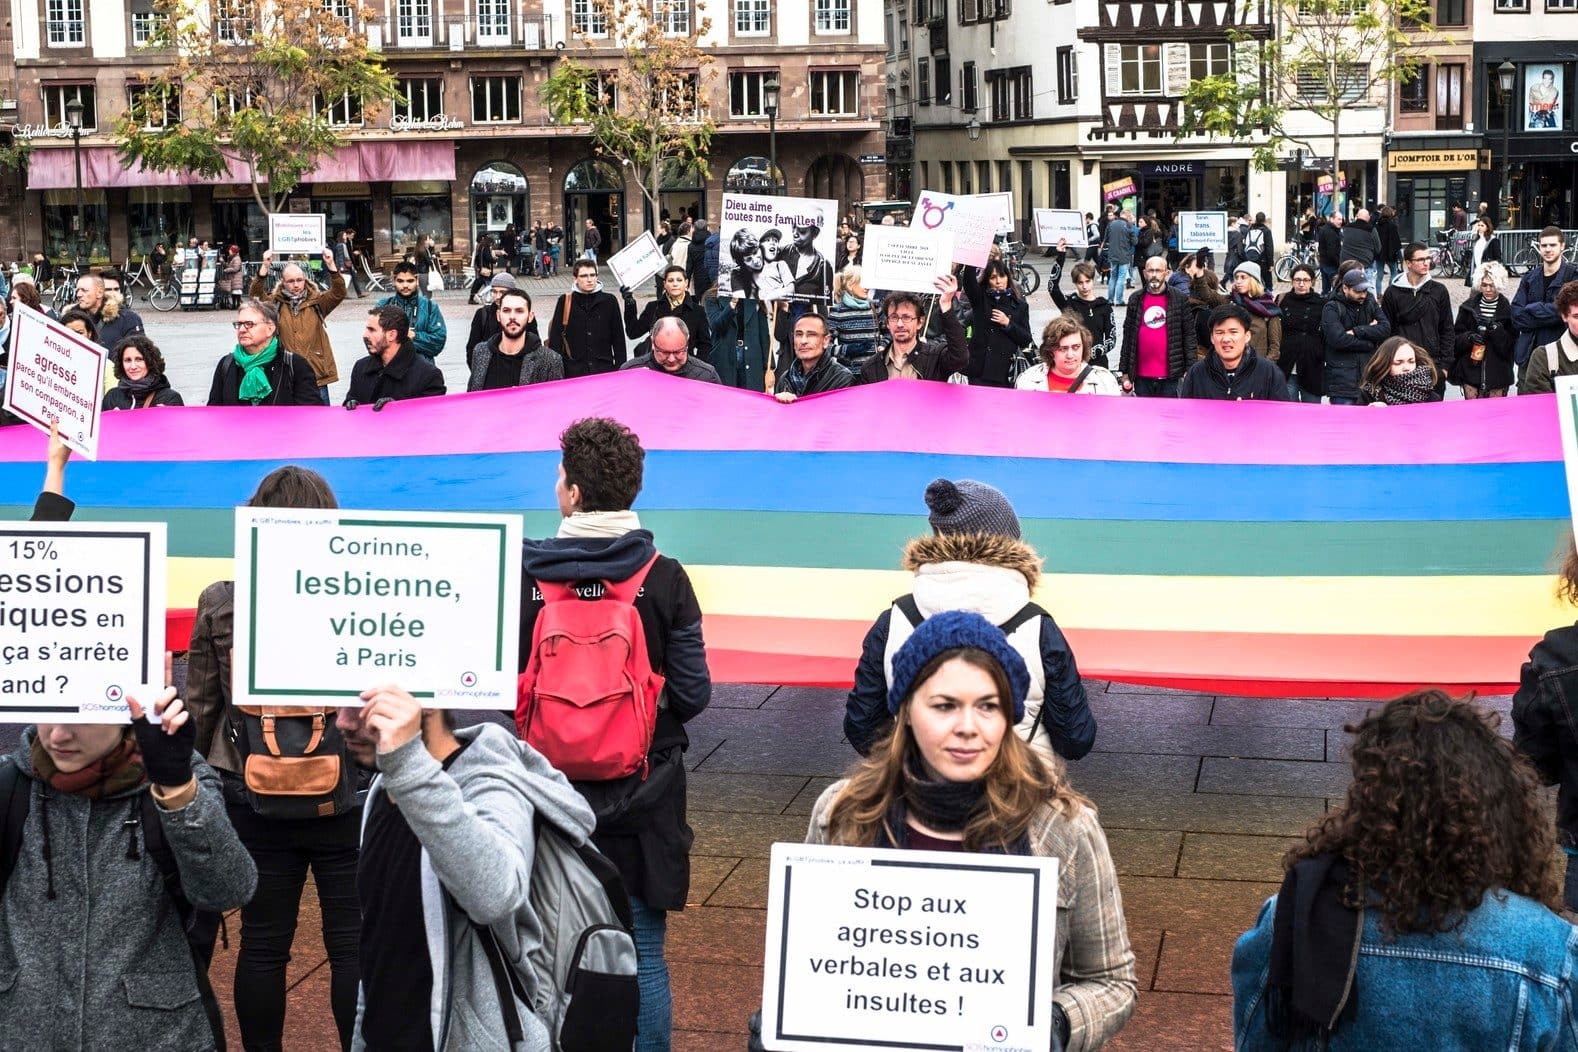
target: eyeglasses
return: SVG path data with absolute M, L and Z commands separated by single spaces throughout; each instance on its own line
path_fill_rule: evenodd
M 238 321 L 231 322 L 234 330 L 240 332 L 248 331 L 255 327 L 265 323 L 260 321 Z
M 888 315 L 888 322 L 916 322 L 919 320 L 918 316 L 911 314 L 892 314 Z
M 1417 256 L 1409 258 L 1407 262 L 1412 263 L 1429 262 L 1431 257 L 1427 256 Z
M 685 356 L 688 352 L 688 347 L 681 348 L 676 350 L 668 350 L 654 346 L 653 351 L 654 356 L 660 358 L 675 358 Z

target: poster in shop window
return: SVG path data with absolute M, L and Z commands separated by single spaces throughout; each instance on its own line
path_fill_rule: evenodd
M 1564 124 L 1563 100 L 1564 78 L 1564 66 L 1559 63 L 1546 64 L 1541 63 L 1524 65 L 1525 101 L 1524 131 L 1560 131 Z

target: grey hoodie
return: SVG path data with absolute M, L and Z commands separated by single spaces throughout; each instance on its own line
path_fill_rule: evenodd
M 139 819 L 146 784 L 98 801 L 54 791 L 38 780 L 29 756 L 37 728 L 28 726 L 12 759 L 34 793 L 19 854 L 0 906 L 0 1048 L 55 1052 L 127 1049 L 188 1052 L 213 1048 L 210 1027 L 200 1002 L 192 957 L 178 914 L 165 893 L 157 862 L 145 851 Z M 166 841 L 178 864 L 184 895 L 200 908 L 229 911 L 249 901 L 256 886 L 256 867 L 228 822 L 217 774 L 193 754 L 199 793 L 184 809 L 158 812 Z M 136 858 L 128 857 L 135 837 Z
M 492 1052 L 511 1049 L 489 964 L 470 921 L 491 927 L 507 960 L 521 962 L 541 941 L 541 927 L 529 903 L 535 819 L 552 823 L 575 843 L 586 843 L 596 823 L 592 810 L 566 779 L 537 752 L 497 724 L 487 723 L 455 731 L 466 747 L 446 771 L 418 738 L 378 758 L 380 776 L 373 782 L 364 811 L 364 826 L 374 807 L 389 806 L 385 795 L 396 800 L 422 847 L 421 869 L 423 913 L 434 983 L 429 1007 L 436 1052 Z M 511 1052 L 549 1052 L 548 1031 L 526 1005 L 516 1002 L 525 1037 Z M 366 1050 L 362 1034 L 363 997 L 360 992 L 352 1052 Z

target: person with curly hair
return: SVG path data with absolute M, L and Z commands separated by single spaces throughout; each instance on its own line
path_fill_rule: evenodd
M 1282 890 L 1265 904 L 1255 927 L 1238 940 L 1232 959 L 1235 1047 L 1241 1052 L 1266 1049 L 1372 1050 L 1429 1047 L 1451 1050 L 1578 1048 L 1572 1009 L 1578 961 L 1578 932 L 1548 908 L 1558 901 L 1551 820 L 1535 770 L 1497 731 L 1499 716 L 1438 690 L 1423 690 L 1397 698 L 1349 730 L 1353 735 L 1350 784 L 1344 804 L 1319 821 L 1287 855 Z

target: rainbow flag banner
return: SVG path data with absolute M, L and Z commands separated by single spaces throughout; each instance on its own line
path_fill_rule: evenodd
M 66 483 L 81 520 L 162 520 L 170 524 L 170 640 L 186 639 L 198 592 L 231 573 L 232 513 L 269 469 L 299 462 L 326 475 L 344 508 L 522 512 L 527 536 L 550 535 L 557 523 L 554 486 L 560 430 L 582 416 L 611 415 L 636 430 L 649 453 L 638 510 L 663 550 L 687 564 L 701 600 L 714 675 L 720 682 L 849 683 L 865 630 L 910 585 L 898 562 L 906 539 L 928 532 L 922 493 L 933 477 L 982 479 L 1007 493 L 1047 570 L 1037 597 L 1066 630 L 1087 676 L 1271 696 L 1387 695 L 1420 683 L 1508 691 L 1534 639 L 1574 615 L 1555 600 L 1553 571 L 1570 520 L 1554 397 L 1525 397 L 1378 409 L 1275 404 L 1052 397 L 939 384 L 890 382 L 780 405 L 766 396 L 637 371 L 523 389 L 393 404 L 381 413 L 332 409 L 178 409 L 107 415 L 98 463 L 73 462 Z M 42 475 L 43 435 L 14 427 L 0 434 L 0 517 L 25 518 Z

